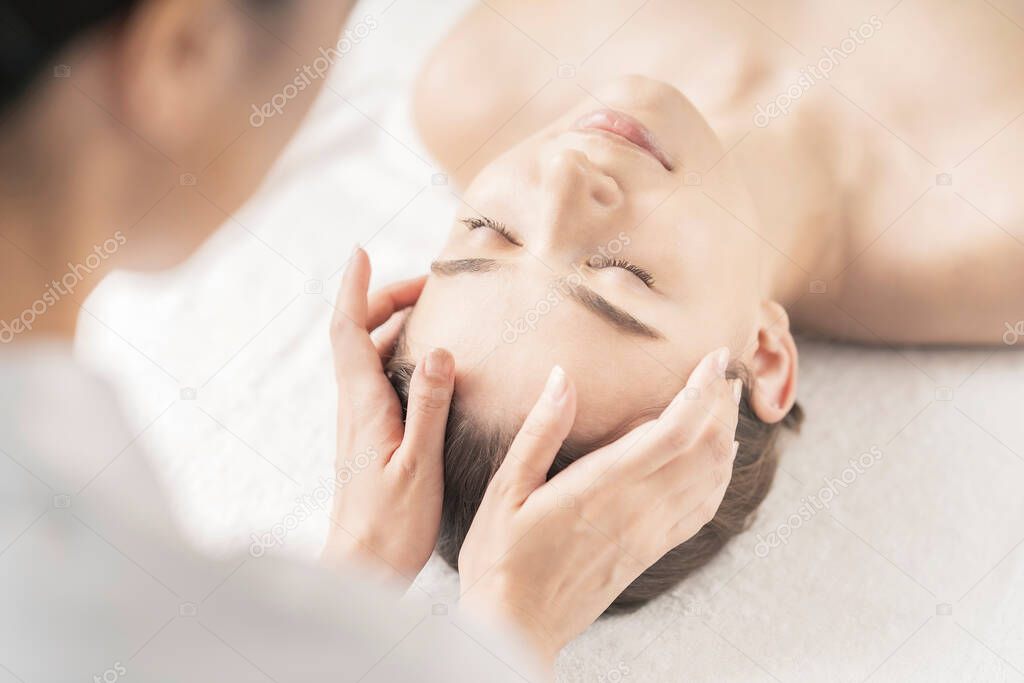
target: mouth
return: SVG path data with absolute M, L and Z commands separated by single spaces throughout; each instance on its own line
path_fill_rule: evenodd
M 587 114 L 582 117 L 574 124 L 573 129 L 579 131 L 599 131 L 611 134 L 645 152 L 656 160 L 670 173 L 675 165 L 659 144 L 652 132 L 638 120 L 627 114 L 611 109 L 600 109 Z

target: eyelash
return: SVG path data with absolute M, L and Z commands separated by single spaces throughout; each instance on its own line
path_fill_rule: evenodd
M 648 271 L 641 267 L 633 264 L 621 258 L 613 258 L 605 260 L 601 263 L 600 267 L 615 267 L 624 269 L 632 273 L 642 281 L 647 287 L 652 288 L 655 281 L 654 277 Z
M 486 227 L 498 233 L 511 243 L 517 246 L 522 246 L 521 242 L 515 238 L 503 223 L 494 220 L 490 218 L 481 216 L 482 217 L 473 217 L 465 218 L 461 221 L 469 230 L 473 230 Z
M 485 216 L 469 217 L 460 220 L 470 230 L 486 227 L 497 232 L 514 245 L 523 246 L 510 232 L 504 224 L 500 222 Z M 594 265 L 599 268 L 615 267 L 624 269 L 632 273 L 648 287 L 653 288 L 655 278 L 645 269 L 621 258 L 612 258 L 610 259 L 602 259 L 600 264 Z

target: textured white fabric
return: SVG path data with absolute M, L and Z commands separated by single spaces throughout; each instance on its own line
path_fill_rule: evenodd
M 1024 408 L 1024 357 L 1018 347 L 989 351 L 894 351 L 802 343 L 802 399 L 808 415 L 806 429 L 785 448 L 781 473 L 753 528 L 704 570 L 667 597 L 630 616 L 600 621 L 567 649 L 559 663 L 562 681 L 673 680 L 712 681 L 1024 681 Z M 174 512 L 199 544 L 218 553 L 250 545 L 250 535 L 272 528 L 331 472 L 334 399 L 326 324 L 339 269 L 356 241 L 366 244 L 376 266 L 376 284 L 422 271 L 435 252 L 456 203 L 445 186 L 432 184 L 434 170 L 410 126 L 408 93 L 420 59 L 468 3 L 377 0 L 360 3 L 353 16 L 374 15 L 379 27 L 343 60 L 307 124 L 261 193 L 181 271 L 158 278 L 122 276 L 110 280 L 87 304 L 95 318 L 83 316 L 80 352 L 115 376 L 173 502 Z M 312 554 L 322 538 L 325 518 L 319 513 L 295 529 L 273 553 Z M 457 578 L 435 559 L 418 582 L 437 599 L 455 599 Z M 808 502 L 872 448 L 874 460 L 846 486 L 837 483 L 827 511 Z M 785 543 L 766 551 L 757 538 L 791 529 Z M 196 388 L 196 400 L 181 400 L 182 387 Z

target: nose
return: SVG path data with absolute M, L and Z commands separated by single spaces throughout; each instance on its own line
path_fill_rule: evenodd
M 550 198 L 558 204 L 573 203 L 585 205 L 589 204 L 606 209 L 617 208 L 622 200 L 622 193 L 616 181 L 596 167 L 582 151 L 571 149 L 563 149 L 555 152 L 545 161 L 542 176 L 543 188 Z
M 594 165 L 582 151 L 570 149 L 562 149 L 551 154 L 542 164 L 540 185 L 543 209 L 543 224 L 549 233 L 548 240 L 552 245 L 561 242 L 568 244 L 587 244 L 593 241 L 595 231 L 600 231 L 603 224 L 611 225 L 614 212 L 623 205 L 624 195 L 617 182 Z

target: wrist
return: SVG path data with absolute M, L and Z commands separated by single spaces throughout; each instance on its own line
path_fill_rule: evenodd
M 320 556 L 320 565 L 335 571 L 363 571 L 404 590 L 409 587 L 419 571 L 397 567 L 379 554 L 367 543 L 359 540 L 346 533 L 332 530 L 325 543 Z
M 544 621 L 531 611 L 519 605 L 513 600 L 492 595 L 485 586 L 474 586 L 473 590 L 463 595 L 460 601 L 460 605 L 464 611 L 480 620 L 510 629 L 521 639 L 542 665 L 550 670 L 565 643 L 545 625 Z

